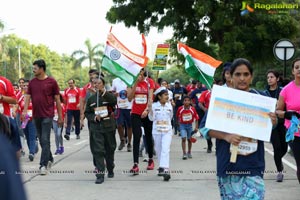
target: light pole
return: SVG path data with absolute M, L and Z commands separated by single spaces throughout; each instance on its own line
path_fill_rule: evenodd
M 21 77 L 21 51 L 20 53 L 21 46 L 19 45 L 15 48 L 18 48 L 18 66 L 19 76 L 19 80 Z

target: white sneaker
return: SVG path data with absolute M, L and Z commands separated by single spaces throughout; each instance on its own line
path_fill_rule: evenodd
M 52 166 L 53 163 L 50 161 L 48 161 L 47 170 L 50 170 Z
M 47 175 L 48 172 L 45 166 L 41 166 L 43 167 L 40 167 L 40 175 Z

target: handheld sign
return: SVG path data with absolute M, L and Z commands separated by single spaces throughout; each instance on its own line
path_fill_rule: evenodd
M 257 149 L 257 140 L 270 141 L 270 139 L 272 128 L 272 123 L 268 113 L 275 111 L 276 99 L 252 93 L 221 86 L 214 85 L 213 88 L 205 127 L 211 129 L 242 136 L 242 138 L 246 138 L 238 147 L 231 145 L 231 152 L 233 157 L 230 161 L 234 162 L 237 154 L 240 155 L 247 155 L 256 151 Z

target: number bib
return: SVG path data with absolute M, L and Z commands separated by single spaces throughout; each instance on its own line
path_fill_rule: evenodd
M 118 103 L 119 108 L 127 108 L 128 106 L 127 101 L 125 100 L 119 100 Z
M 95 108 L 95 115 L 98 115 L 103 118 L 103 117 L 107 117 L 108 115 L 108 111 L 106 106 L 103 106 Z
M 135 100 L 136 104 L 146 104 L 147 102 L 147 95 L 146 95 L 138 94 L 140 95 L 135 95 Z
M 175 98 L 179 97 L 178 100 L 181 100 L 182 95 L 180 94 L 175 94 L 174 96 Z
M 72 96 L 70 96 L 68 100 L 69 103 L 76 103 L 76 97 Z
M 157 121 L 156 124 L 156 130 L 160 132 L 168 132 L 169 130 L 169 126 L 168 121 Z
M 0 113 L 3 114 L 4 112 L 4 108 L 2 103 L 0 103 Z
M 238 148 L 238 155 L 241 155 L 246 156 L 253 153 L 257 151 L 258 145 L 258 141 L 254 139 L 242 137 L 242 141 L 239 143 Z M 232 146 L 231 144 L 230 150 L 231 152 Z
M 183 114 L 182 117 L 183 122 L 187 122 L 192 120 L 192 114 L 190 113 L 186 114 Z

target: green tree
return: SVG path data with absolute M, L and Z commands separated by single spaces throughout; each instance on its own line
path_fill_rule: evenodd
M 265 11 L 256 10 L 248 15 L 241 16 L 241 1 L 233 0 L 235 1 L 221 0 L 217 1 L 197 0 L 131 0 L 127 1 L 121 0 L 113 0 L 114 4 L 107 13 L 106 18 L 109 22 L 113 23 L 124 22 L 125 26 L 130 27 L 137 27 L 140 32 L 145 33 L 149 32 L 150 27 L 157 27 L 160 32 L 166 27 L 172 27 L 174 31 L 173 38 L 175 41 L 181 40 L 185 41 L 189 46 L 193 47 L 224 61 L 230 61 L 238 57 L 246 57 L 253 63 L 265 63 L 274 59 L 272 49 L 276 41 L 281 38 L 288 38 L 292 40 L 299 36 L 300 28 L 297 19 L 297 13 L 281 14 L 269 14 Z M 266 3 L 279 3 L 275 0 L 270 0 Z M 289 4 L 289 0 L 282 1 Z
M 88 38 L 85 42 L 85 45 L 87 49 L 87 51 L 79 50 L 74 51 L 71 56 L 75 59 L 74 66 L 75 69 L 79 67 L 83 64 L 83 62 L 87 60 L 89 64 L 89 68 L 95 67 L 95 68 L 99 69 L 101 64 L 101 60 L 103 55 L 103 45 L 99 44 L 92 46 L 91 42 Z

